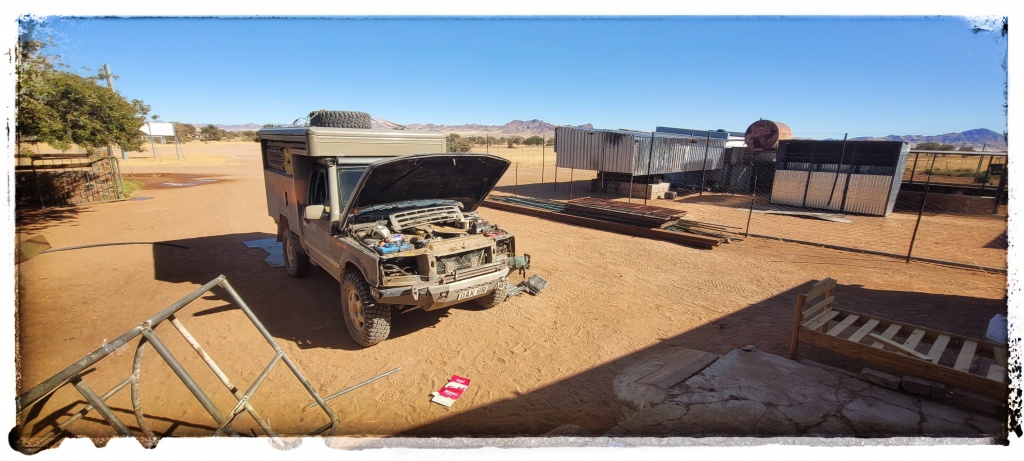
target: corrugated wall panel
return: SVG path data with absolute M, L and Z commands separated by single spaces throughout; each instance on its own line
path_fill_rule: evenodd
M 879 216 L 887 216 L 886 206 L 890 188 L 893 178 L 889 176 L 871 175 L 859 175 L 851 175 L 843 211 Z
M 802 206 L 808 174 L 806 171 L 780 170 L 776 170 L 772 190 L 771 203 L 776 204 L 798 206 Z
M 592 130 L 569 127 L 557 127 L 555 147 L 557 167 L 642 175 L 720 169 L 725 163 L 725 140 L 712 138 L 710 144 L 706 138 L 696 138 L 657 132 L 652 140 L 650 133 L 637 133 L 612 130 Z
M 807 188 L 807 194 L 804 207 L 834 210 L 839 210 L 842 204 L 843 192 L 849 175 L 845 174 L 837 174 L 833 172 L 810 172 L 811 177 L 810 182 Z

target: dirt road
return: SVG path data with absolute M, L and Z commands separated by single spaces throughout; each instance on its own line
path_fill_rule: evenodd
M 840 282 L 838 306 L 971 336 L 983 336 L 989 318 L 1005 311 L 1005 276 L 757 239 L 704 250 L 561 224 L 484 208 L 486 218 L 516 233 L 519 251 L 533 255 L 533 270 L 551 282 L 539 297 L 519 296 L 490 311 L 467 307 L 396 315 L 390 340 L 369 349 L 360 349 L 344 334 L 337 282 L 320 269 L 305 279 L 293 279 L 264 263 L 265 251 L 244 246 L 242 241 L 273 237 L 277 228 L 267 213 L 257 144 L 186 145 L 186 161 L 132 159 L 122 165 L 124 176 L 146 183 L 133 200 L 61 210 L 20 210 L 16 231 L 28 235 L 43 234 L 54 248 L 103 243 L 118 244 L 41 254 L 18 266 L 19 394 L 218 275 L 223 273 L 322 395 L 330 394 L 399 366 L 400 372 L 329 402 L 341 418 L 343 435 L 498 436 L 539 435 L 566 424 L 582 426 L 593 434 L 603 433 L 636 410 L 616 396 L 612 381 L 629 364 L 675 347 L 722 353 L 748 345 L 776 354 L 787 354 L 795 295 L 811 280 L 831 276 Z M 217 290 L 185 308 L 179 317 L 241 390 L 247 388 L 274 354 L 240 313 Z M 208 434 L 216 424 L 150 348 L 145 355 L 141 376 L 142 409 L 156 434 L 176 436 Z M 252 398 L 253 405 L 282 433 L 301 433 L 327 422 L 318 409 L 305 409 L 311 399 L 281 366 Z M 172 329 L 165 325 L 156 330 L 225 412 L 236 402 Z M 102 393 L 130 373 L 133 347 L 114 354 L 85 378 L 92 388 Z M 31 417 L 41 431 L 57 417 L 76 411 L 80 397 L 72 391 L 60 391 Z M 453 373 L 472 379 L 471 386 L 450 410 L 428 401 Z M 113 435 L 94 413 L 69 428 L 78 434 Z M 109 401 L 120 417 L 133 422 L 127 391 Z M 823 352 L 810 350 L 804 356 L 837 365 L 844 362 Z M 247 417 L 238 423 L 242 433 L 256 427 Z

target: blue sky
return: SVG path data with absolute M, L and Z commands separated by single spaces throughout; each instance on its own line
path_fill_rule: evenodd
M 593 123 L 596 127 L 649 130 L 661 126 L 742 131 L 759 117 L 787 123 L 798 137 L 827 137 L 914 134 L 932 135 L 984 127 L 1002 132 L 1007 124 L 1002 108 L 1006 42 L 989 33 L 973 34 L 969 20 L 956 17 L 662 17 L 632 18 L 486 18 L 50 18 L 56 46 L 52 48 L 74 71 L 107 63 L 120 78 L 113 83 L 122 96 L 144 100 L 161 119 L 193 123 L 289 123 L 314 109 L 361 110 L 398 123 L 503 124 L 514 119 L 540 119 L 556 124 Z

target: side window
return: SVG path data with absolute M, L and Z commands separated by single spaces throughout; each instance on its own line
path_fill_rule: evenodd
M 343 207 L 348 200 L 365 167 L 346 167 L 338 169 L 339 199 Z
M 322 204 L 329 207 L 329 195 L 327 192 L 327 182 L 326 171 L 321 168 L 315 168 L 313 171 L 309 191 L 308 204 Z

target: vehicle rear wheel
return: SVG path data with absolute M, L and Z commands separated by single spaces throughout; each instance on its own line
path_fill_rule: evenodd
M 502 303 L 508 299 L 508 280 L 503 278 L 504 279 L 499 280 L 495 289 L 490 293 L 474 300 L 474 303 L 483 308 L 488 309 L 496 306 Z
M 290 230 L 286 230 L 284 237 L 283 248 L 286 270 L 289 276 L 294 277 L 302 277 L 309 274 L 311 265 L 308 256 L 301 246 L 297 234 Z
M 389 336 L 391 323 L 391 312 L 390 305 L 378 303 L 373 297 L 368 284 L 358 271 L 347 271 L 341 281 L 341 301 L 346 328 L 354 341 L 361 346 L 367 347 L 375 345 L 385 340 Z
M 318 110 L 310 113 L 309 118 L 310 126 L 319 127 L 349 128 L 364 129 L 371 129 L 372 125 L 372 121 L 370 115 L 364 112 L 350 111 L 338 111 Z

